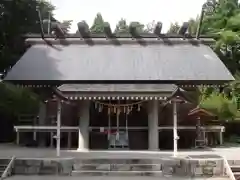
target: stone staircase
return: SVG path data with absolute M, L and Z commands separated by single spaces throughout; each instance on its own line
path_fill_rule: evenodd
M 73 166 L 73 170 L 71 174 L 73 176 L 162 176 L 162 169 L 160 160 L 135 159 L 98 159 L 96 160 L 79 160 L 75 162 Z
M 1 177 L 7 167 L 10 162 L 10 159 L 0 159 L 0 177 Z
M 236 180 L 240 180 L 240 161 L 236 160 L 228 160 L 229 165 L 233 173 Z
M 240 165 L 231 165 L 230 167 L 234 175 L 236 180 L 240 180 Z

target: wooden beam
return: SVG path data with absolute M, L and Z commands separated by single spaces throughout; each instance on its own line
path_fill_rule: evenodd
M 184 22 L 178 31 L 178 34 L 183 36 L 185 39 L 184 35 L 185 36 L 187 32 L 189 27 L 189 23 L 188 22 Z
M 83 22 L 80 22 L 76 25 L 78 26 L 78 30 L 82 38 L 91 38 L 91 34 L 89 28 L 89 27 L 85 21 L 81 21 Z
M 113 36 L 113 34 L 109 23 L 107 22 L 105 22 L 104 25 L 104 31 L 106 35 L 108 38 L 112 38 Z
M 174 39 L 183 38 L 183 35 L 177 34 L 164 34 L 162 33 L 160 34 L 161 38 L 169 38 Z M 143 38 L 157 38 L 156 34 L 152 33 L 143 32 L 138 34 Z M 119 34 L 115 34 L 116 38 L 122 39 L 123 38 L 130 38 L 132 37 L 131 34 L 127 33 L 121 33 Z M 106 37 L 105 33 L 95 34 L 97 33 L 92 33 L 88 35 L 90 36 L 88 37 L 95 38 L 104 38 Z M 37 38 L 41 38 L 41 35 L 39 34 L 27 34 L 23 35 L 24 38 L 28 38 L 29 39 L 33 38 L 33 39 Z M 75 39 L 83 38 L 81 34 L 68 34 L 67 33 L 66 38 L 77 38 Z M 199 39 L 213 39 L 217 36 L 213 34 L 214 35 L 201 35 L 200 34 Z M 194 36 L 190 35 L 185 38 L 187 39 L 192 39 L 196 37 Z M 52 35 L 50 35 L 44 34 L 45 38 L 52 38 Z
M 154 29 L 154 34 L 155 34 L 160 37 L 161 37 L 162 25 L 162 23 L 161 22 L 157 22 L 157 23 Z

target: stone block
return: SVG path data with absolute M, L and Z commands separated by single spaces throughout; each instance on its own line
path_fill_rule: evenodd
M 72 171 L 72 168 L 68 167 L 64 167 L 66 168 L 63 168 L 61 172 L 58 174 L 65 175 L 70 175 Z
M 179 176 L 186 176 L 188 172 L 187 168 L 184 166 L 180 167 L 176 167 L 175 170 L 174 175 Z
M 64 174 L 69 172 L 70 171 L 74 170 L 73 169 L 73 162 L 71 161 L 63 161 L 60 163 L 62 167 L 62 173 L 64 173 Z
M 13 172 L 15 175 L 21 175 L 25 173 L 25 171 L 26 167 L 24 166 L 20 166 L 18 165 L 14 167 Z
M 50 166 L 54 163 L 53 162 L 52 160 L 45 159 L 47 160 L 43 160 L 42 162 L 42 166 L 46 167 L 44 166 Z
M 240 165 L 240 160 L 234 160 L 234 165 Z
M 213 174 L 213 167 L 205 166 L 207 167 L 202 167 L 202 172 L 203 176 L 212 176 Z
M 201 163 L 200 164 L 199 160 L 194 160 L 196 159 L 192 160 L 188 160 L 187 163 L 189 163 L 191 167 L 199 167 Z
M 234 162 L 234 160 L 228 160 L 229 165 L 232 166 L 230 165 L 235 165 Z
M 105 171 L 109 171 L 110 169 L 110 164 L 100 164 L 96 166 L 96 170 Z
M 207 160 L 206 165 L 206 166 L 211 167 L 216 167 L 217 165 L 217 160 Z
M 36 166 L 31 166 L 25 169 L 25 173 L 29 175 L 35 175 L 39 174 L 39 172 L 40 168 Z
M 200 159 L 202 160 L 198 160 L 198 163 L 199 167 L 204 166 L 208 164 L 208 161 L 204 159 Z
M 38 160 L 30 159 L 29 160 L 25 160 L 25 164 L 29 166 L 40 166 L 42 162 L 42 160 Z
M 46 167 L 42 167 L 39 172 L 39 174 L 44 175 L 54 175 L 58 174 L 58 168 L 57 167 L 53 167 L 49 166 L 50 167 L 44 166 Z
M 16 166 L 20 165 L 24 165 L 25 163 L 25 161 L 20 159 L 16 159 L 14 162 L 14 163 Z
M 173 175 L 174 173 L 174 168 L 170 166 L 163 166 L 162 169 L 162 173 L 165 175 Z
M 110 170 L 113 171 L 127 171 L 131 170 L 131 165 L 127 164 L 113 164 L 115 165 L 111 164 L 110 166 Z
M 73 167 L 74 170 L 80 170 L 82 166 L 82 164 L 74 162 Z
M 216 176 L 220 176 L 224 174 L 224 169 L 223 168 L 215 167 L 213 169 L 213 175 Z
M 164 159 L 162 163 L 164 167 L 165 166 L 180 166 L 181 165 L 181 161 L 177 159 Z
M 203 175 L 203 171 L 201 167 L 196 167 L 198 168 L 194 168 L 193 175 L 194 176 L 202 176 Z

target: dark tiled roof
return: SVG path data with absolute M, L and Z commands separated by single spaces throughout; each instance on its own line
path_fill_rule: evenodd
M 194 45 L 185 40 L 173 40 L 169 43 L 170 40 L 166 43 L 162 41 L 154 40 L 145 41 L 145 45 L 140 43 L 135 40 L 127 39 L 121 39 L 121 43 L 117 45 L 110 42 L 110 40 L 99 40 L 93 45 L 86 44 L 83 40 L 76 43 L 71 42 L 66 46 L 55 43 L 54 48 L 39 42 L 31 47 L 8 73 L 5 80 L 16 81 L 22 81 L 26 80 L 33 81 L 41 80 L 52 81 L 125 81 L 155 81 L 162 82 L 167 81 L 171 82 L 178 81 L 228 81 L 235 80 L 225 66 L 212 50 L 209 46 L 201 44 Z
M 173 92 L 177 87 L 176 85 L 170 84 L 65 84 L 61 86 L 58 89 L 63 92 Z

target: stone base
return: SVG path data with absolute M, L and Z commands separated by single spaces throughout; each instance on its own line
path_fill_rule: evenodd
M 57 175 L 55 174 L 64 175 L 70 175 L 72 171 L 73 163 L 74 162 L 73 159 L 16 159 L 14 163 L 13 174 L 18 175 Z
M 85 148 L 78 148 L 77 151 L 80 152 L 89 152 L 89 149 Z
M 218 177 L 222 177 L 224 174 L 224 160 L 220 157 L 195 157 L 177 158 L 169 157 L 171 158 L 153 159 L 76 159 L 72 158 L 64 159 L 15 159 L 13 170 L 13 174 L 18 175 L 38 175 L 42 174 L 53 175 L 70 175 L 74 174 L 75 176 L 80 175 L 96 175 L 100 174 L 109 175 L 120 175 L 133 176 L 131 175 L 140 176 L 155 176 L 157 173 L 157 176 L 161 175 L 167 177 L 172 177 L 170 176 L 179 177 L 207 177 L 211 176 Z

